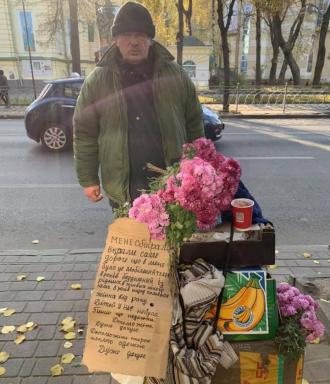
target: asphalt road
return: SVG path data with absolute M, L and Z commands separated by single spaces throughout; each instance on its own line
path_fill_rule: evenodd
M 226 127 L 223 137 L 217 146 L 222 153 L 239 158 L 243 172 L 243 181 L 261 205 L 265 216 L 275 224 L 278 245 L 329 244 L 330 240 L 330 125 L 328 119 L 253 120 L 231 119 L 226 122 Z M 22 120 L 0 120 L 0 250 L 16 249 L 103 248 L 108 225 L 113 218 L 106 199 L 96 204 L 91 204 L 85 198 L 76 180 L 73 163 L 72 153 L 53 154 L 46 151 L 40 145 L 26 138 Z M 32 240 L 39 240 L 39 244 L 32 244 Z

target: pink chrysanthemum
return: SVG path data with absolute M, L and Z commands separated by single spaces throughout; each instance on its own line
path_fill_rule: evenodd
M 277 288 L 277 297 L 280 313 L 283 318 L 287 318 L 291 316 L 299 316 L 298 320 L 306 337 L 306 341 L 312 341 L 320 337 L 324 334 L 324 326 L 318 319 L 315 311 L 318 307 L 318 303 L 309 295 L 302 294 L 296 287 L 292 287 L 286 283 L 281 283 Z
M 143 194 L 135 199 L 132 207 L 129 212 L 129 217 L 135 219 L 140 222 L 146 223 L 148 225 L 152 239 L 159 240 L 165 239 L 166 228 L 169 224 L 169 216 L 166 211 L 165 206 L 165 202 L 156 194 Z

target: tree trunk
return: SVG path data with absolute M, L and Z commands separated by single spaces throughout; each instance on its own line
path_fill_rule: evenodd
M 112 7 L 111 0 L 106 0 L 103 5 L 95 3 L 96 15 L 96 20 L 99 33 L 100 43 L 100 48 L 105 48 L 109 46 L 111 42 L 111 28 L 113 21 L 114 17 L 112 11 Z
M 230 59 L 229 54 L 230 54 L 228 42 L 228 31 L 233 13 L 233 8 L 236 0 L 231 0 L 229 4 L 226 3 L 228 11 L 225 18 L 224 11 L 225 0 L 217 0 L 217 4 L 218 6 L 217 10 L 218 14 L 218 23 L 221 35 L 221 42 L 223 58 L 224 70 L 224 86 L 223 109 L 224 112 L 229 112 L 230 98 Z
M 274 29 L 272 23 L 268 23 L 270 29 L 271 43 L 272 43 L 273 55 L 271 62 L 271 66 L 269 75 L 269 79 L 268 83 L 271 85 L 275 85 L 276 81 L 277 68 L 279 52 L 280 49 L 278 40 L 276 34 L 274 33 Z
M 80 74 L 81 76 L 80 55 L 80 46 L 79 37 L 78 14 L 78 7 L 77 0 L 69 0 L 69 8 L 71 24 L 71 31 L 70 35 L 71 37 L 70 44 L 70 48 L 72 59 L 72 72 L 76 72 Z
M 277 66 L 278 62 L 279 50 L 279 45 L 275 46 L 273 46 L 273 56 L 271 62 L 271 66 L 269 76 L 269 84 L 271 85 L 275 85 L 276 81 Z
M 211 9 L 212 9 L 211 13 L 212 21 L 211 29 L 212 33 L 212 41 L 213 51 L 215 48 L 215 31 L 216 19 L 215 4 L 215 0 L 212 0 L 211 5 Z
M 229 49 L 227 37 L 227 31 L 225 35 L 221 32 L 222 42 L 223 59 L 224 69 L 224 90 L 223 107 L 223 111 L 225 112 L 229 112 L 230 100 L 230 68 L 229 53 Z
M 183 0 L 178 0 L 177 8 L 178 10 L 178 30 L 176 38 L 177 50 L 177 63 L 182 66 L 183 54 L 183 15 L 184 17 L 183 10 Z
M 259 8 L 257 8 L 256 13 L 256 76 L 255 83 L 256 81 L 256 86 L 259 87 L 261 83 L 261 13 Z
M 182 5 L 183 12 L 185 16 L 187 31 L 188 35 L 191 36 L 192 36 L 192 25 L 191 21 L 192 17 L 192 0 L 189 0 L 187 11 Z
M 278 84 L 282 84 L 281 85 L 285 84 L 285 77 L 288 65 L 288 64 L 285 58 L 284 58 L 278 79 Z
M 320 30 L 319 40 L 319 44 L 317 58 L 315 68 L 313 81 L 313 85 L 319 85 L 320 83 L 323 68 L 325 59 L 326 50 L 325 46 L 325 42 L 329 25 L 330 15 L 330 5 L 329 3 L 327 10 L 323 16 L 322 22 Z
M 300 85 L 301 78 L 300 75 L 300 70 L 298 65 L 296 61 L 293 56 L 292 51 L 293 46 L 289 43 L 284 40 L 282 33 L 281 25 L 282 23 L 278 14 L 273 17 L 273 22 L 274 30 L 280 46 L 287 62 L 291 70 L 294 85 Z

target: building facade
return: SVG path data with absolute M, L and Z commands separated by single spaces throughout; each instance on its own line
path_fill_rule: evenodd
M 240 6 L 236 2 L 234 11 L 234 15 L 229 30 L 230 64 L 231 70 L 238 75 L 238 79 L 247 80 L 254 80 L 256 67 L 256 38 L 255 17 L 252 5 L 246 3 Z M 293 53 L 299 67 L 303 84 L 311 84 L 313 77 L 317 55 L 320 27 L 322 19 L 322 15 L 318 12 L 319 8 L 324 9 L 330 0 L 315 0 L 315 6 L 309 6 L 306 11 L 300 34 L 295 45 Z M 261 22 L 261 67 L 263 80 L 268 80 L 273 52 L 272 47 L 269 27 L 263 19 Z M 330 82 L 330 29 L 326 41 L 326 55 L 325 62 L 322 74 L 322 82 Z M 292 7 L 288 11 L 282 27 L 283 34 L 286 39 L 299 10 Z M 277 68 L 277 78 L 279 76 L 283 61 L 283 55 L 280 49 Z M 286 72 L 285 79 L 290 80 L 292 76 L 289 66 Z
M 51 1 L 46 1 L 25 0 L 25 14 L 22 1 L 12 0 L 0 0 L 0 68 L 3 69 L 8 79 L 23 82 L 32 78 L 29 57 L 29 46 L 31 51 L 33 72 L 36 80 L 46 80 L 66 77 L 71 74 L 70 33 L 70 22 L 68 2 L 63 1 L 60 17 L 61 26 L 55 29 L 53 39 L 49 40 L 49 34 L 44 23 L 52 12 Z M 82 75 L 88 74 L 95 67 L 95 52 L 99 50 L 99 40 L 96 19 L 92 14 L 86 19 L 79 17 L 79 30 L 81 63 Z
M 185 36 L 183 42 L 183 56 L 182 65 L 185 70 L 188 74 L 194 83 L 196 87 L 200 89 L 203 88 L 208 87 L 210 75 L 210 57 L 213 50 L 211 45 L 207 45 L 195 37 L 193 36 Z M 177 49 L 176 45 L 172 45 L 167 48 L 176 59 L 177 53 Z

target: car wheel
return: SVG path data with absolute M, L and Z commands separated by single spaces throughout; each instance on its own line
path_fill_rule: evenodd
M 59 152 L 68 149 L 70 143 L 67 130 L 61 125 L 54 123 L 56 124 L 51 124 L 46 127 L 43 131 L 41 135 L 41 141 L 45 148 L 50 151 Z

